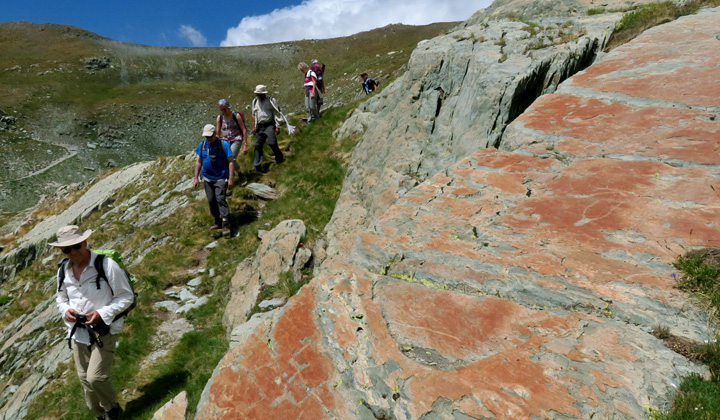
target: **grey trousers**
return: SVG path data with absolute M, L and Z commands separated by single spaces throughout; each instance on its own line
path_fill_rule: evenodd
M 311 99 L 309 90 L 306 86 L 305 91 L 305 106 L 307 114 L 308 122 L 310 122 L 320 117 L 317 103 L 318 93 L 313 97 Z
M 209 205 L 211 214 L 214 218 L 216 222 L 227 219 L 229 215 L 229 208 L 226 197 L 227 185 L 227 179 L 212 180 L 204 179 L 203 181 L 206 195 Z
M 263 158 L 263 147 L 266 140 L 268 141 L 268 144 L 273 152 L 276 162 L 279 163 L 284 160 L 283 154 L 277 144 L 277 138 L 275 132 L 276 125 L 272 124 L 267 125 L 259 125 L 255 136 L 254 159 L 254 167 L 257 168 L 262 164 Z
M 104 416 L 116 403 L 116 398 L 110 376 L 110 372 L 114 361 L 114 355 L 116 336 L 112 334 L 107 334 L 102 337 L 103 347 L 99 347 L 95 344 L 89 346 L 72 341 L 72 345 L 77 373 L 84 390 L 86 404 L 97 417 Z
M 242 151 L 242 141 L 235 141 L 230 143 L 230 145 L 231 151 L 233 155 L 232 160 L 235 164 L 236 171 L 237 173 L 238 166 L 237 162 L 237 158 Z

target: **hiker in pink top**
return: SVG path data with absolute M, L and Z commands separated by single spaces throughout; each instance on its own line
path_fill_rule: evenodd
M 229 143 L 235 163 L 235 167 L 238 168 L 236 158 L 239 154 L 241 144 L 243 154 L 248 154 L 247 137 L 244 114 L 241 112 L 232 111 L 229 102 L 225 99 L 220 99 L 218 105 L 221 113 L 216 120 L 216 136 L 227 141 Z M 235 172 L 239 174 L 239 170 Z
M 319 95 L 317 85 L 317 76 L 315 72 L 311 70 L 309 66 L 306 63 L 302 62 L 298 64 L 298 68 L 305 76 L 304 80 L 305 100 L 305 104 L 307 115 L 307 120 L 309 124 L 320 117 L 317 102 Z

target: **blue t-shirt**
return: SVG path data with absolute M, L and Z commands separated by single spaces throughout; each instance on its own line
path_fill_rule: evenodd
M 202 161 L 202 168 L 201 173 L 203 177 L 213 180 L 229 178 L 229 168 L 228 159 L 232 157 L 232 152 L 229 143 L 217 137 L 211 145 L 206 139 L 199 143 L 196 152 Z

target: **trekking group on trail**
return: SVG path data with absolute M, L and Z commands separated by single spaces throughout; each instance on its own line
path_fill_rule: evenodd
M 81 232 L 77 225 L 61 227 L 57 233 L 57 241 L 48 245 L 61 250 L 65 257 L 58 264 L 56 305 L 68 329 L 67 343 L 73 352 L 77 374 L 84 392 L 86 404 L 98 419 L 109 420 L 119 419 L 123 413 L 113 389 L 111 374 L 118 335 L 129 311 L 135 307 L 137 297 L 133 288 L 134 278 L 126 271 L 118 252 L 111 250 L 89 250 L 87 240 L 93 231 Z M 232 110 L 229 100 L 221 99 L 217 102 L 220 112 L 213 124 L 206 124 L 202 129 L 202 138 L 195 150 L 197 157 L 194 167 L 193 189 L 202 182 L 214 222 L 210 229 L 221 230 L 223 237 L 231 236 L 229 198 L 235 185 L 235 174 L 239 174 L 238 156 L 248 154 L 248 132 L 244 113 Z M 277 140 L 281 125 L 285 124 L 290 135 L 295 131 L 281 110 L 277 100 L 270 96 L 266 85 L 257 85 L 254 91 L 255 97 L 251 103 L 251 133 L 255 136 L 253 166 L 256 173 L 266 173 L 268 165 L 263 165 L 263 148 L 266 141 L 273 153 L 275 165 L 283 163 L 284 157 Z M 303 74 L 303 86 L 308 125 L 319 119 L 325 93 L 324 74 L 325 66 L 313 59 L 311 65 L 301 62 L 297 67 Z M 367 95 L 377 87 L 377 83 L 363 74 L 363 89 Z
M 194 169 L 194 189 L 202 181 L 214 223 L 210 228 L 216 230 L 220 229 L 224 237 L 231 236 L 228 199 L 234 186 L 234 174 L 239 174 L 238 155 L 248 153 L 248 135 L 244 113 L 233 111 L 228 99 L 219 99 L 218 104 L 220 112 L 214 124 L 206 124 L 202 131 L 203 140 L 196 147 L 197 158 Z M 268 167 L 263 164 L 264 153 L 263 149 L 266 141 L 272 151 L 275 164 L 280 164 L 285 160 L 278 143 L 277 136 L 283 123 L 287 126 L 289 135 L 294 132 L 294 127 L 289 124 L 276 99 L 270 96 L 266 85 L 257 85 L 254 91 L 255 97 L 251 104 L 251 131 L 255 138 L 254 146 L 253 167 L 256 173 L 265 173 Z M 323 76 L 325 66 L 320 64 L 318 60 L 312 60 L 311 67 L 302 61 L 297 68 L 304 73 L 303 85 L 308 125 L 320 118 L 320 110 L 325 92 Z

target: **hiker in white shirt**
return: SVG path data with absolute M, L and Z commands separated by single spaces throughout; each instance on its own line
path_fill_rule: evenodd
M 98 419 L 107 419 L 114 420 L 120 418 L 122 410 L 117 402 L 110 375 L 114 359 L 116 336 L 120 331 L 124 322 L 124 318 L 115 318 L 132 305 L 134 298 L 134 293 L 125 273 L 116 262 L 109 258 L 101 259 L 106 278 L 99 281 L 95 263 L 98 256 L 87 248 L 87 238 L 93 233 L 90 229 L 81 234 L 78 226 L 66 226 L 59 229 L 56 242 L 48 244 L 62 250 L 69 260 L 61 264 L 58 270 L 58 290 L 56 300 L 57 306 L 69 330 L 68 342 L 73 351 L 77 373 L 84 390 L 86 403 Z M 83 315 L 87 321 L 82 322 Z

